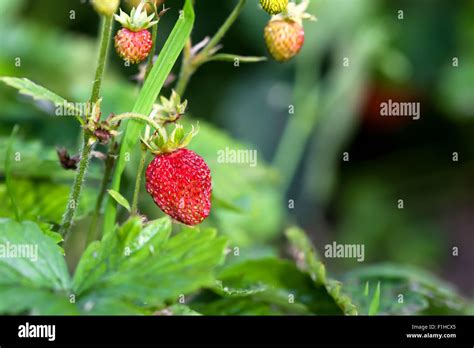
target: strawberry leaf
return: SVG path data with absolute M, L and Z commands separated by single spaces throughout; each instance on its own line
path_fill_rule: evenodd
M 58 95 L 42 86 L 39 85 L 26 78 L 8 77 L 0 77 L 0 81 L 2 81 L 6 84 L 12 87 L 17 89 L 21 94 L 32 97 L 35 100 L 45 100 L 51 102 L 56 106 L 64 106 L 66 110 L 78 116 L 81 115 L 82 111 L 78 109 L 76 109 L 74 105 Z
M 216 232 L 210 228 L 202 230 L 186 228 L 170 239 L 171 223 L 169 218 L 164 218 L 144 224 L 140 218 L 133 217 L 112 233 L 105 235 L 102 241 L 92 243 L 87 249 L 80 261 L 73 279 L 73 290 L 79 297 L 79 307 L 85 314 L 108 314 L 110 300 L 123 306 L 134 304 L 135 308 L 143 311 L 159 309 L 185 295 L 204 287 L 212 286 L 215 282 L 214 270 L 223 260 L 227 242 L 225 238 L 216 236 Z
M 342 283 L 336 280 L 327 278 L 325 266 L 319 259 L 317 252 L 304 231 L 296 227 L 294 227 L 287 229 L 286 234 L 292 248 L 292 253 L 295 258 L 299 268 L 310 275 L 316 286 L 323 288 L 342 311 L 346 315 L 357 315 L 358 313 L 357 309 L 348 295 L 341 291 L 342 289 Z
M 389 315 L 432 315 L 455 314 L 466 314 L 467 308 L 467 303 L 450 285 L 426 272 L 414 267 L 396 264 L 379 264 L 365 267 L 348 273 L 345 277 L 346 288 L 351 294 L 355 302 L 362 313 L 373 313 L 378 296 L 377 314 Z M 372 300 L 366 296 L 365 284 L 381 283 L 379 296 L 376 290 Z
M 109 195 L 119 204 L 122 206 L 129 212 L 131 211 L 130 205 L 127 199 L 118 192 L 113 190 L 108 190 Z
M 71 314 L 77 311 L 69 302 L 67 291 L 70 283 L 70 279 L 62 251 L 55 241 L 45 234 L 37 224 L 29 221 L 18 222 L 8 219 L 0 219 L 0 313 L 14 314 L 28 312 L 36 314 Z

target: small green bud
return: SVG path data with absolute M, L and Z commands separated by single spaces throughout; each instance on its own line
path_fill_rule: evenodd
M 117 10 L 120 3 L 120 0 L 92 0 L 92 4 L 95 10 L 100 14 L 106 16 L 112 16 Z

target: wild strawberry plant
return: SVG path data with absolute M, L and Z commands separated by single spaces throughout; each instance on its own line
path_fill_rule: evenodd
M 388 267 L 365 269 L 358 274 L 348 274 L 346 286 L 330 278 L 315 249 L 303 231 L 295 227 L 285 230 L 292 258 L 281 258 L 273 253 L 257 258 L 228 259 L 239 255 L 239 244 L 249 243 L 245 237 L 237 238 L 232 233 L 239 229 L 254 231 L 277 229 L 278 222 L 261 227 L 262 221 L 239 225 L 226 213 L 241 214 L 243 209 L 232 201 L 248 183 L 242 182 L 240 173 L 207 163 L 200 153 L 213 152 L 233 140 L 207 125 L 192 124 L 186 111 L 193 108 L 184 98 L 190 79 L 202 65 L 215 61 L 246 63 L 264 62 L 266 58 L 222 53 L 226 33 L 237 20 L 248 1 L 240 0 L 215 34 L 193 45 L 191 35 L 195 20 L 193 0 L 186 0 L 163 47 L 159 50 L 156 42 L 161 18 L 173 12 L 154 1 L 142 2 L 128 12 L 119 8 L 119 0 L 92 0 L 93 7 L 102 18 L 96 74 L 85 109 L 24 77 L 1 77 L 2 81 L 27 96 L 59 106 L 74 116 L 81 128 L 82 147 L 79 155 L 71 155 L 64 149 L 57 150 L 61 168 L 75 172 L 70 189 L 65 185 L 54 183 L 37 188 L 15 175 L 35 170 L 37 175 L 54 161 L 54 152 L 38 151 L 37 144 L 23 144 L 27 166 L 13 169 L 12 157 L 17 146 L 17 126 L 10 138 L 0 145 L 7 150 L 1 160 L 6 180 L 4 190 L 6 202 L 0 209 L 0 245 L 28 245 L 38 249 L 35 258 L 0 257 L 0 313 L 65 314 L 334 314 L 420 313 L 432 307 L 452 312 L 463 311 L 462 299 L 437 280 L 424 276 L 419 284 L 421 290 L 408 299 L 406 305 L 393 306 L 391 301 L 383 302 L 384 295 L 412 287 L 414 277 L 420 277 L 416 270 Z M 297 56 L 303 48 L 305 33 L 304 19 L 315 19 L 307 12 L 310 1 L 260 0 L 261 7 L 272 16 L 263 30 L 262 37 L 272 58 L 279 62 L 286 62 Z M 129 111 L 103 116 L 102 103 L 106 101 L 101 83 L 113 40 L 115 51 L 127 65 L 143 63 L 139 77 L 141 88 Z M 143 185 L 165 217 L 150 221 L 141 211 L 139 196 Z M 85 241 L 79 260 L 70 273 L 64 256 L 70 243 Z M 169 99 L 163 95 L 162 88 L 180 56 L 182 57 L 179 75 Z M 280 195 L 259 194 L 253 197 L 254 201 L 263 200 L 263 209 L 270 210 L 279 205 Z M 123 178 L 126 169 L 134 173 L 133 196 L 125 198 Z M 264 167 L 265 172 L 257 185 L 265 192 L 270 184 L 273 171 Z M 100 157 L 104 162 L 103 171 L 88 171 L 92 157 Z M 97 195 L 85 184 L 92 178 L 100 179 L 101 185 Z M 56 172 L 44 174 L 51 178 L 72 178 L 55 167 Z M 201 227 L 214 208 L 218 217 Z M 139 157 L 136 167 L 129 165 L 130 154 Z M 212 226 L 217 220 L 227 233 L 220 233 Z M 120 26 L 113 36 L 113 20 Z M 107 149 L 105 154 L 97 151 L 99 144 Z M 225 172 L 213 179 L 215 171 Z M 83 220 L 89 222 L 88 226 L 80 225 Z

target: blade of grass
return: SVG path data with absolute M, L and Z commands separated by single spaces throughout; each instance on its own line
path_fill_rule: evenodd
M 164 83 L 180 54 L 192 30 L 195 18 L 192 0 L 186 0 L 183 10 L 176 24 L 167 40 L 144 85 L 131 112 L 148 115 L 151 111 L 154 103 L 159 94 Z M 141 123 L 134 120 L 128 120 L 125 129 L 118 159 L 112 182 L 111 189 L 120 192 L 121 177 L 126 165 L 126 155 L 130 153 L 139 140 L 139 134 L 143 126 Z M 108 199 L 104 220 L 104 225 L 103 230 L 104 234 L 112 230 L 115 223 L 117 208 L 116 203 L 112 200 Z
M 379 281 L 376 288 L 374 295 L 370 304 L 368 315 L 372 316 L 377 314 L 378 310 L 379 310 L 380 296 L 380 281 Z

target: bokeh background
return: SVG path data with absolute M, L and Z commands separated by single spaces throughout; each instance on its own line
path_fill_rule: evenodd
M 315 23 L 306 23 L 306 44 L 299 58 L 285 65 L 271 61 L 237 67 L 229 63 L 217 62 L 204 65 L 192 79 L 185 96 L 189 101 L 189 122 L 200 121 L 201 133 L 191 146 L 209 162 L 213 173 L 214 191 L 219 200 L 207 222 L 231 237 L 232 245 L 241 247 L 243 258 L 285 252 L 283 230 L 293 223 L 305 228 L 321 253 L 328 242 L 365 244 L 365 264 L 388 262 L 419 266 L 452 283 L 467 297 L 474 296 L 474 136 L 474 2 L 467 0 L 396 1 L 354 0 L 312 0 L 310 11 L 319 18 Z M 95 68 L 98 17 L 86 0 L 0 0 L 0 75 L 27 77 L 72 101 L 87 101 Z M 0 145 L 3 149 L 14 124 L 21 126 L 17 145 L 28 160 L 14 166 L 21 209 L 34 217 L 40 206 L 45 221 L 59 222 L 64 208 L 72 173 L 60 169 L 55 152 L 56 147 L 65 146 L 74 154 L 80 146 L 79 127 L 72 118 L 52 116 L 51 105 L 34 103 L 3 84 L 0 88 Z M 267 55 L 262 33 L 269 16 L 258 7 L 258 0 L 249 0 L 243 14 L 225 38 L 223 51 L 245 55 Z M 130 111 L 139 88 L 133 77 L 138 71 L 137 66 L 126 67 L 112 51 L 103 88 L 103 114 Z M 196 0 L 196 24 L 192 35 L 195 43 L 214 33 L 234 6 L 234 1 Z M 81 220 L 74 228 L 86 229 L 99 185 L 103 163 L 95 159 L 81 204 Z M 421 119 L 380 117 L 380 103 L 388 100 L 421 102 Z M 217 164 L 217 151 L 227 148 L 258 149 L 258 166 Z M 171 9 L 159 25 L 159 42 L 163 43 L 176 19 L 182 1 L 171 0 L 166 3 Z M 327 266 L 334 273 L 357 269 L 362 265 L 353 259 L 325 259 Z M 132 155 L 121 193 L 130 198 L 138 155 Z M 162 215 L 142 189 L 141 211 L 151 218 Z M 0 216 L 11 216 L 11 211 L 1 173 L 0 194 Z M 73 268 L 77 256 L 71 246 L 70 261 Z M 3 174 L 4 152 L 0 151 L 0 168 Z M 404 209 L 398 209 L 398 199 L 403 199 Z M 459 256 L 453 256 L 453 246 L 459 249 Z M 14 66 L 17 58 L 21 58 L 21 67 Z M 169 95 L 172 85 L 162 91 Z M 453 58 L 458 58 L 458 66 L 453 66 Z M 458 153 L 458 161 L 453 161 L 453 153 Z M 350 66 L 342 65 L 347 56 Z M 346 151 L 350 160 L 342 160 Z

